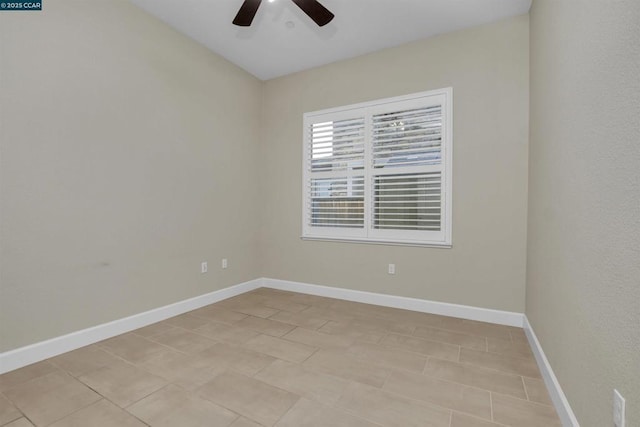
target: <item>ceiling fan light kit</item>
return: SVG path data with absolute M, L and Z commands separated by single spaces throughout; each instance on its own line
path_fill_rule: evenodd
M 327 9 L 320 3 L 316 0 L 291 0 L 320 27 L 321 27 L 327 24 L 334 18 L 334 14 Z M 233 24 L 239 26 L 250 26 L 262 1 L 263 0 L 244 0 L 236 16 L 233 21 Z

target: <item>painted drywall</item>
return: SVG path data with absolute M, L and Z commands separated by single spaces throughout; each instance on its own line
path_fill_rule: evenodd
M 617 388 L 627 399 L 627 427 L 640 426 L 640 5 L 637 0 L 591 1 L 534 0 L 531 12 L 531 94 L 530 155 L 526 313 L 582 427 L 613 426 L 613 389 Z
M 262 272 L 267 277 L 519 312 L 524 311 L 528 136 L 528 16 L 521 16 L 493 24 L 445 35 L 363 56 L 266 82 L 264 95 L 263 132 L 261 140 L 262 196 Z M 302 116 L 305 112 L 451 86 L 453 90 L 454 115 L 453 230 L 453 248 L 448 249 L 314 241 L 301 241 L 302 171 Z M 387 275 L 388 263 L 396 263 L 396 275 Z
M 257 258 L 257 177 L 261 82 L 125 1 L 86 1 L 58 0 L 45 3 L 43 12 L 3 12 L 0 16 L 0 215 L 0 352 L 144 311 L 259 277 Z M 200 261 L 209 261 L 209 273 L 200 275 Z M 219 260 L 229 258 L 229 269 L 221 270 Z

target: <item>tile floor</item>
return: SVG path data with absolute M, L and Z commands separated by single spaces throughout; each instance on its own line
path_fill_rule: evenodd
M 14 427 L 36 426 L 77 427 L 120 426 L 321 427 L 423 427 L 560 426 L 522 329 L 262 288 L 0 376 L 0 425 Z

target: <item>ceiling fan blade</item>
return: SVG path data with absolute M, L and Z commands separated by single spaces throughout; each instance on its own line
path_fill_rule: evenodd
M 262 1 L 260 0 L 244 0 L 244 2 L 240 8 L 236 16 L 233 21 L 233 24 L 240 26 L 250 26 Z
M 291 0 L 307 14 L 311 19 L 315 21 L 318 26 L 323 26 L 327 24 L 334 18 L 334 14 L 332 13 L 316 0 Z

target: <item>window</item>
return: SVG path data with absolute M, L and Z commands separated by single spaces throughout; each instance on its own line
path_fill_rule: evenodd
M 303 238 L 399 244 L 451 246 L 452 106 L 452 88 L 438 90 L 304 114 Z

